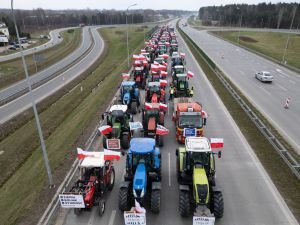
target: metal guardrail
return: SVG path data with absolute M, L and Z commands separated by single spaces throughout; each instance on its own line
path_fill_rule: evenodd
M 180 30 L 191 42 L 196 50 L 199 52 L 201 57 L 222 83 L 224 86 L 236 101 L 245 112 L 252 121 L 265 137 L 281 157 L 294 174 L 300 181 L 300 165 L 299 163 L 276 137 L 267 127 L 264 123 L 259 117 L 235 90 L 236 88 L 231 85 L 224 77 L 224 75 L 219 71 L 221 71 L 215 64 L 214 67 L 216 68 L 213 68 L 207 59 L 211 60 L 200 48 L 182 29 L 178 27 Z

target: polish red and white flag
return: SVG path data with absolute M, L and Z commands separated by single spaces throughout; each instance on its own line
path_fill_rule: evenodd
M 168 65 L 168 63 L 164 62 L 163 65 L 167 67 Z
M 160 84 L 160 86 L 164 87 L 167 86 L 167 80 L 161 80 L 163 79 L 159 80 Z
M 151 71 L 154 72 L 158 72 L 159 71 L 159 67 L 157 65 L 153 64 L 151 64 Z
M 168 70 L 167 69 L 167 67 L 163 65 L 159 65 L 158 64 L 159 70 L 164 71 Z
M 100 153 L 98 152 L 94 152 L 82 150 L 81 148 L 77 148 L 77 157 L 80 161 L 80 159 L 84 159 L 86 157 L 100 157 Z
M 163 136 L 169 134 L 169 130 L 165 127 L 161 125 L 157 125 L 156 131 L 156 135 Z
M 186 54 L 184 53 L 180 53 L 181 58 L 185 58 Z
M 203 118 L 208 118 L 208 113 L 206 111 L 202 110 L 201 114 Z
M 116 161 L 120 160 L 121 156 L 121 153 L 116 151 L 105 149 L 104 150 L 104 160 L 118 160 Z
M 159 108 L 163 110 L 167 110 L 168 106 L 168 105 L 163 103 L 159 103 Z
M 154 61 L 153 64 L 158 66 L 160 64 L 156 61 Z
M 133 60 L 138 60 L 139 59 L 139 55 L 133 55 Z
M 124 81 L 124 79 L 129 79 L 130 78 L 130 74 L 126 73 L 122 73 L 122 77 Z
M 101 134 L 106 135 L 112 132 L 112 130 L 113 130 L 111 126 L 107 125 L 106 125 L 99 127 L 98 130 Z
M 143 66 L 146 66 L 144 67 L 148 66 L 148 61 L 147 60 L 143 60 Z
M 167 77 L 168 73 L 165 71 L 161 71 L 161 76 L 163 77 Z
M 187 77 L 192 78 L 194 77 L 194 73 L 190 71 L 187 72 Z
M 221 148 L 225 145 L 224 144 L 223 138 L 212 138 L 210 139 L 211 147 L 212 148 Z
M 165 54 L 162 55 L 162 56 L 164 59 L 168 59 L 169 57 L 169 55 Z
M 153 107 L 153 105 L 149 103 L 145 103 L 145 109 L 148 110 L 152 109 Z
M 168 48 L 170 45 L 170 44 L 171 43 L 167 42 L 165 43 Z

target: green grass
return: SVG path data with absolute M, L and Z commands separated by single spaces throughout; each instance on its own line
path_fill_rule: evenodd
M 265 55 L 281 62 L 286 44 L 288 34 L 284 33 L 266 32 L 241 31 L 240 36 L 240 40 L 239 44 L 246 47 L 254 50 Z M 300 69 L 300 35 L 296 34 L 291 34 L 290 36 L 289 45 L 286 54 L 285 59 L 288 65 L 295 67 Z M 238 44 L 238 33 L 240 32 L 234 31 L 218 31 L 213 33 L 225 39 Z
M 35 63 L 33 60 L 33 55 L 29 55 L 25 57 L 28 68 L 29 75 L 32 75 L 41 70 L 59 61 L 75 50 L 79 45 L 81 41 L 81 29 L 75 29 L 73 33 L 70 33 L 66 31 L 62 33 L 63 41 L 59 44 L 53 47 L 37 53 L 37 55 L 42 55 L 46 59 L 41 62 L 37 62 L 37 68 L 35 67 Z M 25 75 L 24 73 L 23 64 L 21 58 L 17 59 L 0 63 L 0 89 L 8 86 L 20 80 L 24 79 Z
M 271 144 L 261 134 L 259 130 L 223 85 L 214 73 L 213 69 L 217 69 L 216 66 L 195 43 L 180 30 L 179 31 L 188 45 L 191 51 L 207 77 L 222 100 L 225 106 L 241 130 L 243 134 L 259 159 L 287 204 L 298 221 L 300 218 L 300 183 L 296 176 L 295 176 L 277 153 Z M 227 79 L 227 80 L 235 89 L 256 114 L 262 117 L 258 111 L 251 105 L 234 85 Z M 268 125 L 267 121 L 263 119 L 264 123 Z M 267 128 L 271 129 L 273 128 L 269 127 Z M 282 140 L 280 136 L 278 138 Z M 290 147 L 286 144 L 287 147 Z
M 87 128 L 91 125 L 91 121 L 95 120 L 100 115 L 99 111 L 104 110 L 107 104 L 113 96 L 117 87 L 121 80 L 121 73 L 127 70 L 127 57 L 125 35 L 126 29 L 106 29 L 101 31 L 103 37 L 108 45 L 106 55 L 100 66 L 69 93 L 52 105 L 40 115 L 43 129 L 47 139 L 46 144 L 50 162 L 53 171 L 57 171 L 63 164 L 65 159 L 75 156 L 76 141 L 85 134 Z M 34 120 L 29 122 L 5 139 L 0 144 L 1 148 L 5 145 L 5 153 L 0 156 L 1 163 L 0 164 L 1 175 L 5 175 L 3 172 L 7 166 L 11 169 L 17 167 L 14 173 L 9 175 L 9 179 L 3 184 L 0 190 L 0 218 L 1 224 L 6 225 L 16 224 L 35 206 L 35 202 L 40 200 L 40 193 L 47 184 L 47 177 L 45 171 L 41 152 L 35 132 Z M 144 33 L 130 29 L 130 45 L 139 50 L 143 44 Z M 16 161 L 12 160 L 8 161 L 10 157 L 14 158 L 22 154 L 26 152 L 19 161 L 19 165 L 11 165 Z M 6 168 L 6 175 L 11 171 Z M 101 86 L 96 85 L 102 81 Z M 81 93 L 81 87 L 83 87 L 83 91 Z M 46 208 L 47 202 L 44 205 Z

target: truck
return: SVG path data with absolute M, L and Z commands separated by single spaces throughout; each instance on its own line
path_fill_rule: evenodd
M 175 98 L 174 101 L 174 106 L 173 119 L 175 123 L 176 127 L 176 140 L 180 143 L 184 144 L 185 142 L 185 138 L 188 137 L 192 136 L 199 137 L 203 136 L 203 127 L 206 125 L 207 115 L 205 111 L 203 111 L 202 104 L 198 102 L 196 102 L 191 98 L 187 97 L 184 97 L 180 98 Z

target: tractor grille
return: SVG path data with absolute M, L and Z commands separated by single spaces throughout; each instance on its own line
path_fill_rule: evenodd
M 205 184 L 197 184 L 197 190 L 199 199 L 199 203 L 201 204 L 205 204 L 206 203 L 206 199 L 208 192 L 208 186 Z
M 137 189 L 135 190 L 138 198 L 139 197 L 141 196 L 142 189 Z

